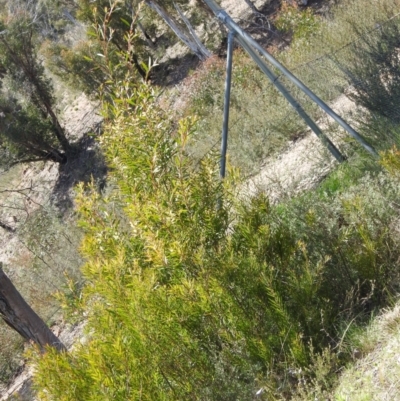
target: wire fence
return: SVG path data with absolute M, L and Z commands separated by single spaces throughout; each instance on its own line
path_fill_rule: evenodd
M 397 41 L 400 23 L 399 14 L 395 14 L 385 20 L 366 28 L 350 40 L 313 58 L 308 59 L 292 51 L 279 56 L 283 64 L 289 66 L 290 71 L 356 129 L 364 139 L 379 151 L 398 143 L 397 122 L 400 111 L 398 107 L 400 88 L 398 46 Z M 228 156 L 231 164 L 241 168 L 245 175 L 254 175 L 266 164 L 270 165 L 275 156 L 284 152 L 280 159 L 285 157 L 285 149 L 292 152 L 297 161 L 297 165 L 280 166 L 274 174 L 291 176 L 291 183 L 303 164 L 308 165 L 301 180 L 310 174 L 310 169 L 319 171 L 319 177 L 325 175 L 331 158 L 317 140 L 307 140 L 307 146 L 303 146 L 310 131 L 296 112 L 243 51 L 238 50 L 234 53 L 230 110 Z M 218 139 L 221 135 L 225 68 L 219 66 L 209 70 L 201 82 L 200 90 L 194 95 L 193 102 L 200 115 L 199 130 L 193 152 L 195 157 L 219 146 Z M 294 97 L 344 155 L 349 156 L 358 146 L 332 118 L 328 116 L 295 85 L 275 68 L 271 68 L 278 80 Z M 296 168 L 291 173 L 288 168 Z

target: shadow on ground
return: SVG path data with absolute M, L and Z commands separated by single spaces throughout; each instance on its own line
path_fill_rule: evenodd
M 197 56 L 189 53 L 184 56 L 179 58 L 174 58 L 155 66 L 150 77 L 153 84 L 163 87 L 171 86 L 176 85 L 188 76 L 190 72 L 196 69 L 200 62 Z
M 107 168 L 104 157 L 94 137 L 85 135 L 78 142 L 74 144 L 75 152 L 68 159 L 67 163 L 60 165 L 58 179 L 52 191 L 52 201 L 63 214 L 73 207 L 74 187 L 79 183 L 88 183 L 93 180 L 100 190 L 104 188 L 107 174 Z

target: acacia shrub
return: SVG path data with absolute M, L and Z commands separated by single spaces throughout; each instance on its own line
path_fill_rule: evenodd
M 105 201 L 96 194 L 81 196 L 78 201 L 87 233 L 82 249 L 88 260 L 83 272 L 90 283 L 85 290 L 92 334 L 90 342 L 71 355 L 45 356 L 39 365 L 55 374 L 38 374 L 37 383 L 50 391 L 46 397 L 62 399 L 131 399 L 141 395 L 149 399 L 225 399 L 229 394 L 240 399 L 248 399 L 255 390 L 258 377 L 263 378 L 272 365 L 283 366 L 290 360 L 302 364 L 307 358 L 301 339 L 301 331 L 281 301 L 281 294 L 274 289 L 274 272 L 267 259 L 261 263 L 249 252 L 241 257 L 240 236 L 249 231 L 250 235 L 264 237 L 268 248 L 279 248 L 283 258 L 288 259 L 299 250 L 292 242 L 278 244 L 281 235 L 268 235 L 268 226 L 258 227 L 252 235 L 252 227 L 245 218 L 239 226 L 237 238 L 228 235 L 230 225 L 229 212 L 233 201 L 215 174 L 214 161 L 206 160 L 197 167 L 185 153 L 184 146 L 193 128 L 189 120 L 181 121 L 178 131 L 153 104 L 151 90 L 146 85 L 131 89 L 130 85 L 114 88 L 115 104 L 107 106 L 109 118 L 102 141 L 119 187 Z M 267 199 L 262 199 L 250 209 L 261 209 L 261 219 L 268 219 L 269 209 Z M 118 202 L 125 212 L 123 219 L 117 218 L 112 208 Z M 113 369 L 107 380 L 99 371 Z M 62 365 L 71 373 L 64 375 Z
M 151 399 L 248 400 L 260 386 L 265 388 L 264 400 L 282 392 L 282 383 L 289 372 L 310 363 L 309 343 L 318 352 L 340 340 L 340 327 L 349 319 L 361 317 L 387 302 L 399 283 L 397 271 L 399 251 L 395 237 L 387 228 L 395 210 L 386 207 L 386 200 L 398 198 L 397 186 L 384 175 L 365 179 L 345 193 L 324 194 L 322 190 L 286 204 L 272 206 L 263 195 L 244 202 L 236 199 L 233 182 L 218 180 L 214 161 L 208 157 L 198 164 L 186 155 L 185 146 L 196 127 L 190 119 L 182 120 L 177 127 L 154 104 L 154 94 L 149 86 L 127 81 L 110 87 L 114 102 L 103 104 L 106 121 L 102 145 L 111 166 L 114 183 L 107 197 L 82 191 L 77 201 L 86 233 L 82 249 L 87 262 L 83 270 L 87 282 L 83 297 L 83 309 L 88 315 L 88 343 L 67 354 L 56 355 L 51 351 L 39 359 L 35 381 L 43 400 L 102 400 Z
M 273 207 L 262 194 L 248 200 L 238 197 L 234 179 L 219 181 L 213 157 L 207 157 L 198 162 L 188 156 L 187 145 L 197 128 L 191 117 L 174 124 L 155 104 L 155 94 L 150 86 L 138 82 L 128 73 L 124 80 L 110 79 L 106 84 L 107 96 L 103 97 L 104 133 L 100 140 L 110 166 L 111 185 L 107 196 L 81 188 L 77 201 L 86 235 L 81 249 L 87 261 L 83 271 L 86 281 L 80 305 L 88 320 L 86 341 L 69 353 L 37 355 L 35 381 L 41 400 L 125 400 L 129 399 L 172 400 L 188 399 L 199 400 L 252 399 L 257 390 L 263 388 L 259 399 L 271 399 L 288 394 L 293 375 L 309 363 L 312 355 L 310 341 L 316 354 L 328 346 L 336 347 L 342 340 L 341 326 L 386 303 L 397 287 L 399 251 L 388 223 L 396 216 L 396 210 L 386 206 L 398 198 L 398 185 L 383 174 L 375 174 L 349 187 L 348 191 L 318 191 Z
M 107 69 L 111 64 L 115 65 L 119 63 L 118 52 L 124 52 L 125 66 L 129 68 L 132 75 L 139 79 L 147 80 L 149 71 L 147 65 L 143 60 L 147 60 L 152 51 L 146 47 L 146 42 L 140 37 L 138 23 L 144 29 L 142 23 L 145 16 L 141 4 L 135 1 L 128 1 L 124 2 L 118 1 L 98 0 L 94 1 L 80 0 L 76 6 L 76 17 L 80 22 L 80 26 L 70 26 L 69 32 L 65 33 L 58 41 L 47 40 L 41 48 L 42 53 L 46 60 L 46 64 L 49 69 L 72 87 L 81 89 L 89 96 L 99 97 L 100 92 L 104 94 L 102 90 L 102 85 L 109 77 Z M 129 51 L 125 53 L 126 39 L 130 41 Z M 140 13 L 141 22 L 138 22 Z

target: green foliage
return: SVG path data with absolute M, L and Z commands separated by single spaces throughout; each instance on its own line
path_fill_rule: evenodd
M 2 347 L 0 355 L 0 388 L 7 386 L 15 373 L 21 365 L 21 354 L 23 350 L 23 344 L 24 340 L 12 329 L 4 324 L 0 324 L 0 337 L 2 341 Z
M 102 83 L 104 79 L 103 71 L 98 66 L 95 61 L 101 60 L 101 48 L 97 42 L 84 40 L 76 42 L 73 47 L 60 43 L 47 41 L 41 48 L 41 52 L 46 58 L 46 65 L 50 71 L 59 77 L 72 88 L 78 88 L 83 91 L 89 96 L 97 95 Z
M 291 5 L 287 3 L 283 3 L 283 4 L 277 18 L 275 20 L 275 24 L 277 29 L 285 33 L 289 33 L 293 35 L 293 39 L 297 40 L 300 39 L 306 39 L 315 32 L 318 26 L 318 21 L 311 8 L 307 8 L 301 11 L 297 6 Z
M 44 114 L 47 110 L 43 107 L 43 102 L 50 104 L 54 103 L 51 84 L 44 74 L 44 69 L 37 57 L 34 38 L 35 33 L 27 14 L 21 11 L 17 15 L 11 16 L 7 22 L 1 21 L 0 28 L 3 32 L 1 36 L 0 44 L 1 48 L 1 57 L 0 61 L 1 65 L 6 71 L 7 76 L 10 78 L 10 83 L 15 91 L 22 91 L 26 97 L 26 101 L 34 104 L 37 103 L 37 107 L 41 107 Z
M 147 79 L 147 75 L 140 55 L 143 51 L 143 47 L 137 33 L 138 28 L 137 23 L 142 8 L 141 3 L 134 0 L 122 2 L 117 0 L 112 2 L 105 0 L 87 1 L 89 0 L 80 0 L 78 14 L 78 18 L 85 22 L 90 22 L 88 33 L 89 37 L 102 41 L 109 41 L 120 51 L 125 51 L 125 56 L 132 70 L 141 77 Z M 125 47 L 128 40 L 129 44 L 128 48 Z M 107 59 L 108 55 L 103 53 Z
M 329 348 L 324 349 L 321 353 L 315 353 L 312 344 L 310 344 L 311 361 L 309 366 L 291 373 L 292 379 L 295 383 L 293 386 L 295 389 L 291 395 L 290 400 L 293 401 L 304 401 L 308 400 L 313 401 L 317 399 L 326 400 L 330 399 L 332 389 L 336 384 L 338 372 L 342 366 L 342 364 L 338 357 L 338 355 Z
M 244 204 L 234 202 L 230 195 L 229 182 L 224 189 L 217 179 L 212 161 L 206 160 L 194 170 L 183 146 L 194 126 L 188 121 L 183 121 L 176 132 L 152 103 L 152 93 L 148 87 L 133 88 L 126 86 L 109 110 L 110 116 L 103 141 L 118 186 L 106 200 L 94 192 L 89 197 L 82 192 L 78 200 L 87 234 L 82 249 L 88 261 L 83 271 L 89 283 L 85 291 L 85 308 L 89 314 L 88 343 L 68 355 L 49 354 L 40 360 L 36 386 L 45 390 L 41 395 L 43 400 L 115 399 L 211 399 L 249 399 L 259 386 L 268 386 L 267 397 L 275 393 L 273 380 L 281 381 L 288 369 L 295 370 L 313 363 L 307 350 L 309 340 L 315 344 L 315 364 L 319 363 L 318 351 L 340 337 L 337 328 L 343 320 L 352 318 L 385 303 L 386 294 L 398 291 L 397 263 L 399 252 L 397 239 L 387 229 L 394 212 L 385 207 L 385 201 L 399 197 L 398 185 L 384 176 L 362 179 L 359 184 L 334 199 L 310 195 L 275 208 L 262 195 Z M 325 373 L 321 371 L 318 381 L 322 387 Z
M 57 142 L 54 136 L 54 128 L 49 120 L 44 118 L 40 111 L 30 103 L 21 107 L 18 101 L 14 98 L 4 96 L 0 101 L 0 108 L 2 115 L 0 118 L 0 139 L 2 147 L 8 150 L 9 154 L 8 162 L 11 162 L 16 159 L 18 160 L 30 156 L 45 157 L 52 154 L 52 152 L 57 153 Z
M 315 191 L 274 206 L 262 194 L 246 200 L 238 199 L 235 179 L 219 181 L 215 162 L 210 155 L 197 162 L 190 156 L 188 144 L 201 125 L 189 116 L 175 124 L 155 105 L 155 94 L 150 86 L 137 82 L 125 68 L 126 58 L 116 65 L 108 65 L 109 81 L 104 84 L 103 111 L 105 122 L 101 144 L 111 168 L 112 185 L 107 196 L 101 196 L 93 188 L 88 193 L 81 187 L 77 201 L 86 235 L 81 248 L 87 262 L 83 270 L 87 282 L 78 306 L 88 315 L 86 342 L 69 353 L 58 354 L 51 350 L 45 355 L 36 355 L 35 383 L 41 400 L 227 400 L 250 400 L 261 387 L 260 400 L 287 398 L 302 384 L 298 391 L 324 397 L 332 384 L 332 374 L 350 359 L 343 346 L 350 323 L 362 324 L 375 309 L 388 304 L 400 286 L 399 267 L 400 253 L 396 203 L 400 195 L 397 176 L 392 177 L 376 168 L 352 174 L 343 167 Z
M 121 1 L 92 1 L 80 0 L 77 12 L 77 18 L 87 25 L 86 35 L 77 41 L 65 40 L 57 42 L 49 41 L 41 48 L 46 57 L 49 69 L 73 87 L 78 87 L 89 96 L 97 95 L 102 91 L 101 87 L 103 82 L 109 79 L 107 68 L 112 64 L 105 65 L 105 60 L 116 65 L 119 59 L 118 55 L 123 51 L 128 64 L 124 63 L 130 70 L 135 79 L 147 79 L 148 75 L 145 65 L 142 60 L 144 51 L 142 42 L 137 32 L 137 23 L 141 7 L 139 3 L 135 1 L 125 2 L 123 5 Z
M 90 326 L 96 333 L 75 355 L 47 356 L 41 363 L 53 372 L 69 369 L 71 374 L 61 373 L 65 379 L 51 375 L 38 377 L 39 385 L 54 390 L 52 383 L 59 382 L 54 397 L 58 399 L 136 399 L 140 394 L 147 399 L 225 399 L 231 395 L 239 399 L 248 399 L 254 390 L 254 379 L 273 362 L 279 365 L 290 360 L 302 363 L 306 358 L 298 331 L 273 284 L 274 274 L 264 257 L 260 264 L 262 248 L 266 247 L 278 258 L 288 258 L 297 248 L 295 244 L 281 250 L 278 242 L 284 233 L 271 237 L 266 226 L 270 209 L 266 200 L 261 199 L 248 209 L 248 217 L 238 223 L 237 234 L 230 238 L 226 234 L 229 224 L 227 212 L 230 202 L 216 176 L 212 161 L 206 161 L 195 170 L 185 154 L 184 145 L 193 127 L 191 121 L 182 121 L 178 130 L 174 132 L 170 123 L 153 105 L 151 90 L 147 87 L 125 86 L 108 110 L 110 118 L 102 141 L 120 189 L 103 203 L 95 193 L 89 198 L 82 194 L 78 200 L 87 232 L 82 249 L 89 259 L 84 271 L 91 283 L 86 289 L 86 301 L 90 308 Z M 266 240 L 254 243 L 260 256 L 251 254 L 243 245 L 253 230 Z M 128 222 L 122 223 L 110 210 L 111 202 L 121 202 Z M 106 380 L 101 372 L 110 368 L 114 373 Z M 284 359 L 275 357 L 282 349 L 286 350 Z M 50 359 L 59 365 L 56 370 L 49 366 Z M 222 206 L 217 210 L 218 200 L 225 197 Z M 310 282 L 308 291 L 314 293 Z
M 88 315 L 87 343 L 68 354 L 58 355 L 51 351 L 37 359 L 36 385 L 43 400 L 125 400 L 129 399 L 172 400 L 188 399 L 201 400 L 250 399 L 260 387 L 265 389 L 263 400 L 281 396 L 288 390 L 280 385 L 287 372 L 305 368 L 329 345 L 341 343 L 341 323 L 359 317 L 387 302 L 387 295 L 399 290 L 398 263 L 400 251 L 397 238 L 387 229 L 395 212 L 386 206 L 387 200 L 399 198 L 398 184 L 384 175 L 362 178 L 357 184 L 335 198 L 317 192 L 274 208 L 262 194 L 246 202 L 235 201 L 234 182 L 222 182 L 217 178 L 215 162 L 207 157 L 198 165 L 186 154 L 186 145 L 196 126 L 191 119 L 183 119 L 177 127 L 154 104 L 154 94 L 149 86 L 127 80 L 109 87 L 113 103 L 104 102 L 105 130 L 101 141 L 112 170 L 114 187 L 106 198 L 93 191 L 87 195 L 82 189 L 77 200 L 86 233 L 82 248 L 87 261 L 83 271 L 87 281 L 81 304 Z M 321 387 L 330 370 L 315 378 Z M 315 348 L 312 355 L 307 347 L 311 340 Z M 303 380 L 313 380 L 310 372 Z
M 398 177 L 400 173 L 400 152 L 395 145 L 394 147 L 393 147 L 387 151 L 381 154 L 380 164 L 386 168 L 391 174 Z
M 120 1 L 97 0 L 93 1 L 87 0 L 79 0 L 79 8 L 77 12 L 77 16 L 82 22 L 89 23 L 90 28 L 95 25 L 104 20 L 106 16 L 112 17 L 107 22 L 107 28 L 111 34 L 110 39 L 120 47 L 125 45 L 125 41 L 124 36 L 127 29 L 135 29 L 136 24 L 137 14 L 140 9 L 137 1 L 128 1 L 124 3 Z M 108 36 L 108 32 L 102 31 L 102 39 L 107 40 Z M 108 14 L 110 10 L 112 10 L 112 14 Z

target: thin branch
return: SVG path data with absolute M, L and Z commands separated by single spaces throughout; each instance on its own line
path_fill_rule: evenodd
M 31 190 L 33 190 L 32 183 L 31 181 L 31 186 L 29 187 L 18 189 L 11 190 L 9 189 L 0 190 L 0 193 L 18 193 L 25 196 L 29 196 L 22 191 Z

